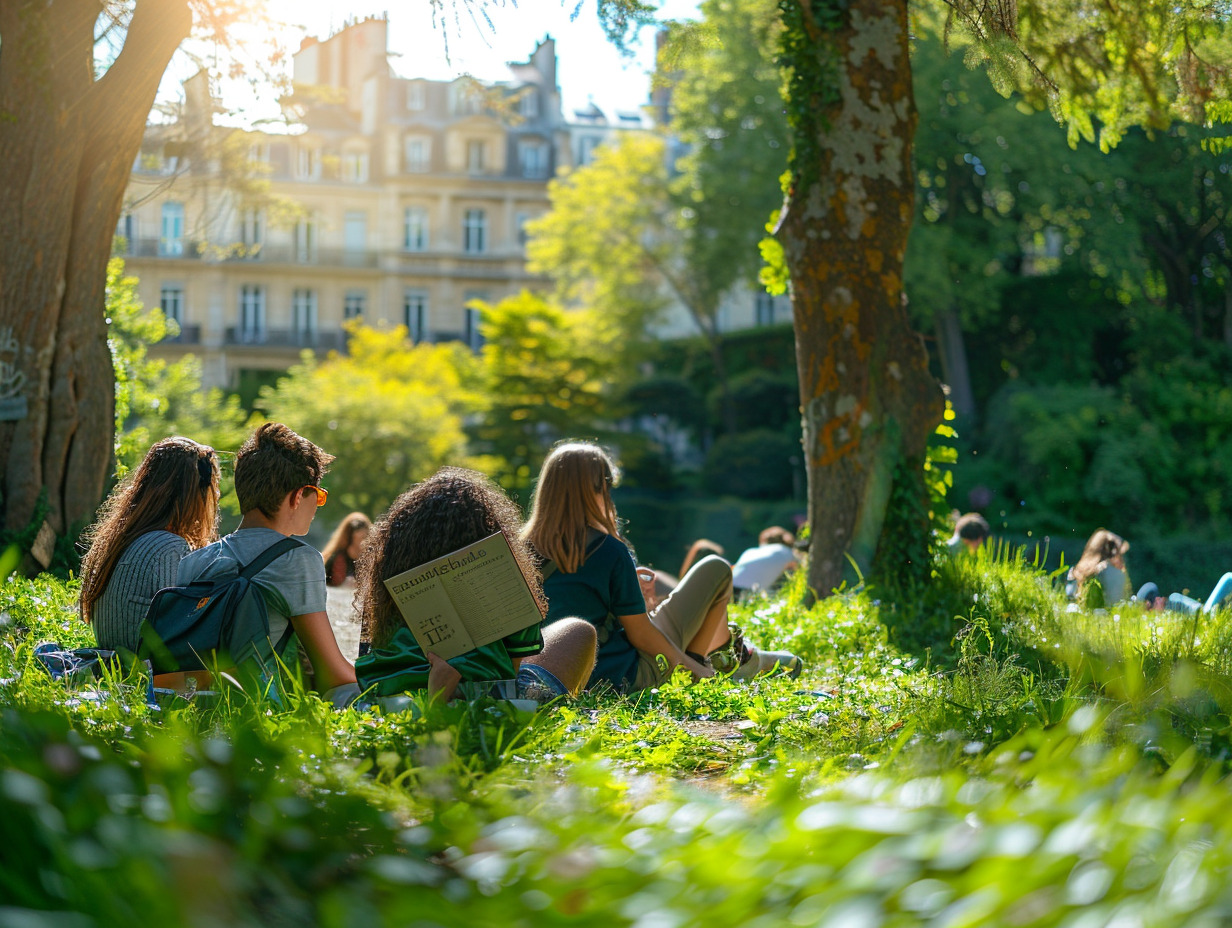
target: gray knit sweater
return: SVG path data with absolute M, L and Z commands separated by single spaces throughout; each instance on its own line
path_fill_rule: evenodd
M 104 590 L 93 606 L 91 620 L 99 647 L 110 649 L 123 648 L 136 651 L 139 641 L 139 629 L 154 594 L 160 589 L 176 585 L 179 561 L 192 550 L 184 538 L 171 532 L 159 530 L 140 535 L 122 554 Z

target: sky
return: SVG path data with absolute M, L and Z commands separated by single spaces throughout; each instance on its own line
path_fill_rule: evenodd
M 549 34 L 556 40 L 558 75 L 566 116 L 593 101 L 609 114 L 619 110 L 636 110 L 647 102 L 654 55 L 654 29 L 644 28 L 629 56 L 623 55 L 606 39 L 599 25 L 595 0 L 564 0 L 487 0 L 486 4 L 476 2 L 473 12 L 462 9 L 456 19 L 451 10 L 434 26 L 431 5 L 425 0 L 410 0 L 399 5 L 383 0 L 268 0 L 266 6 L 273 20 L 287 24 L 278 37 L 286 49 L 296 50 L 305 34 L 323 39 L 342 28 L 350 19 L 388 12 L 391 64 L 398 76 L 449 79 L 465 72 L 485 81 L 509 79 L 506 62 L 527 60 L 538 42 Z M 250 123 L 279 114 L 273 93 L 258 86 L 255 95 L 238 83 L 223 89 L 223 104 L 244 112 L 226 122 Z M 180 98 L 179 83 L 197 67 L 183 56 L 172 64 L 159 95 L 164 99 Z M 698 0 L 663 0 L 661 18 L 696 18 Z

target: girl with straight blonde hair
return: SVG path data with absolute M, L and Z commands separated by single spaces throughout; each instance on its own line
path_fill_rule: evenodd
M 92 625 L 100 648 L 137 650 L 140 626 L 155 592 L 177 584 L 178 565 L 184 556 L 216 539 L 220 473 L 214 449 L 183 437 L 170 437 L 155 443 L 131 476 L 120 483 L 100 508 L 96 523 L 86 536 L 89 547 L 82 560 L 80 604 L 81 617 Z
M 604 449 L 590 442 L 570 441 L 556 445 L 542 466 L 533 499 L 531 513 L 522 534 L 542 560 L 543 588 L 549 602 L 545 625 L 575 616 L 594 624 L 599 640 L 598 658 L 587 687 L 609 686 L 620 692 L 636 692 L 665 682 L 677 666 L 686 668 L 696 680 L 720 670 L 741 679 L 777 670 L 798 674 L 803 664 L 796 655 L 759 651 L 746 645 L 727 623 L 727 607 L 732 595 L 731 565 L 719 556 L 710 555 L 695 563 L 671 593 L 659 603 L 654 593 L 654 571 L 638 567 L 622 534 L 610 491 L 621 475 L 615 462 Z

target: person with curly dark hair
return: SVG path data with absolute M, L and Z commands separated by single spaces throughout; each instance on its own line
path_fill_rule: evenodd
M 575 694 L 587 680 L 595 660 L 596 638 L 590 623 L 569 618 L 546 629 L 536 624 L 447 661 L 421 650 L 383 581 L 502 531 L 542 613 L 547 610 L 540 579 L 531 551 L 519 538 L 521 522 L 517 506 L 496 486 L 479 473 L 450 466 L 404 492 L 375 524 L 357 567 L 357 603 L 363 625 L 362 636 L 371 642 L 371 650 L 355 662 L 359 684 L 369 695 L 390 696 L 409 691 L 425 690 L 434 697 L 449 700 L 461 682 L 480 684 L 490 681 L 517 679 L 519 694 L 529 691 L 549 695 Z
M 152 598 L 158 590 L 175 585 L 180 561 L 189 553 L 210 543 L 216 537 L 219 493 L 219 465 L 214 449 L 183 437 L 172 437 L 156 442 L 130 476 L 118 484 L 99 510 L 97 521 L 85 537 L 89 546 L 82 560 L 80 610 L 83 619 L 92 625 L 99 648 L 138 650 L 140 627 Z

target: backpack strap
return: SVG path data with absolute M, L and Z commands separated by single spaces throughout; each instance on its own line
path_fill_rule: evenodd
M 275 560 L 284 554 L 297 547 L 305 544 L 294 537 L 289 536 L 274 543 L 259 555 L 246 565 L 241 567 L 238 575 L 246 579 L 250 579 L 267 567 Z
M 240 570 L 239 576 L 250 580 L 267 567 L 275 560 L 296 547 L 304 546 L 304 543 L 293 537 L 289 536 L 274 543 Z M 273 645 L 275 653 L 281 653 L 294 632 L 292 625 L 288 619 L 286 628 L 277 643 Z

